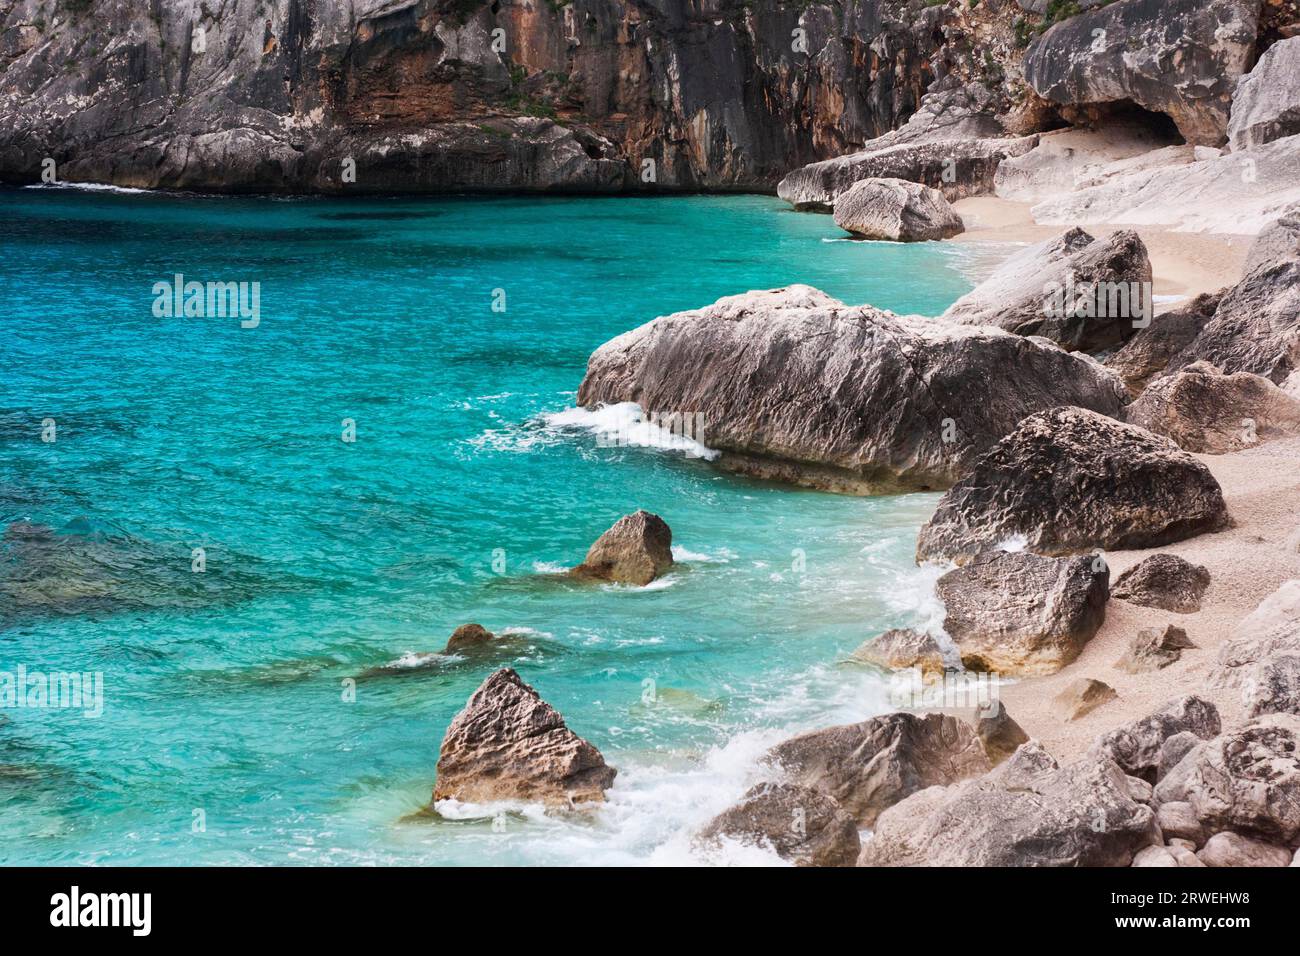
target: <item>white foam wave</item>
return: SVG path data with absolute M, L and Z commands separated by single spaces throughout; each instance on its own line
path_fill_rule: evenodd
M 680 545 L 673 545 L 671 549 L 674 561 L 705 563 L 727 563 L 737 556 L 734 552 L 724 547 L 711 553 L 694 551 Z
M 56 183 L 49 183 L 33 184 L 25 186 L 26 189 L 65 189 L 92 192 L 102 192 L 124 194 L 139 194 L 148 193 L 149 190 L 131 187 L 123 187 L 110 184 L 100 183 L 60 182 Z
M 631 401 L 601 406 L 592 410 L 576 407 L 538 416 L 548 428 L 564 431 L 582 430 L 594 433 L 600 444 L 606 446 L 648 448 L 682 453 L 689 458 L 718 459 L 720 452 L 708 447 L 685 432 L 693 416 L 681 415 L 682 428 L 662 427 L 653 415 L 648 418 L 639 405 Z

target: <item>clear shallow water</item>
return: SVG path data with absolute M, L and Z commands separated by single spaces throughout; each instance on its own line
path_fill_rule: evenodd
M 911 566 L 915 535 L 935 496 L 852 499 L 743 480 L 674 453 L 599 447 L 590 430 L 562 424 L 593 348 L 652 317 L 745 290 L 805 281 L 847 301 L 933 315 L 970 286 L 952 253 L 937 246 L 840 242 L 830 217 L 799 214 L 766 197 L 287 201 L 19 190 L 0 195 L 0 522 L 17 525 L 0 545 L 0 669 L 103 671 L 106 707 L 99 720 L 68 710 L 0 710 L 0 863 L 630 863 L 692 860 L 687 833 L 746 789 L 754 756 L 788 732 L 886 710 L 881 680 L 842 659 L 867 636 L 929 614 L 927 579 Z M 403 819 L 426 804 L 445 727 L 488 672 L 512 665 L 621 771 L 606 808 L 565 821 L 519 809 L 495 829 L 480 811 L 450 808 L 451 819 Z M 541 572 L 576 563 L 603 529 L 637 506 L 658 512 L 672 525 L 681 565 L 649 589 L 565 585 Z M 247 330 L 231 318 L 154 318 L 152 285 L 180 271 L 189 279 L 261 282 L 261 325 Z M 409 654 L 439 650 L 459 623 L 519 630 L 504 656 L 358 681 L 355 702 L 344 701 L 344 680 Z M 342 419 L 356 420 L 356 443 L 340 440 Z M 194 547 L 206 549 L 206 572 L 190 571 Z M 763 855 L 732 848 L 725 859 L 759 862 Z M 40 441 L 45 418 L 57 421 L 57 441 Z M 493 289 L 505 289 L 507 312 L 492 312 Z

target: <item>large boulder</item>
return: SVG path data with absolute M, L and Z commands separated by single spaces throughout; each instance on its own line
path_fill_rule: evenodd
M 1221 832 L 1211 837 L 1197 854 L 1198 859 L 1207 867 L 1287 867 L 1291 864 L 1292 852 L 1288 849 L 1230 832 Z
M 1126 410 L 1125 417 L 1128 422 L 1170 438 L 1184 450 L 1195 453 L 1222 454 L 1243 449 L 1271 439 L 1300 434 L 1300 402 L 1267 379 L 1247 371 L 1225 375 L 1208 362 L 1199 361 L 1152 382 Z
M 1235 627 L 1229 639 L 1220 646 L 1210 680 L 1212 687 L 1248 687 L 1259 682 L 1259 668 L 1274 656 L 1300 654 L 1300 580 L 1291 580 L 1284 583 L 1263 601 Z
M 1200 610 L 1202 597 L 1211 580 L 1211 575 L 1205 567 L 1193 564 L 1178 556 L 1159 552 L 1143 560 L 1120 575 L 1111 591 L 1111 596 L 1142 607 L 1150 607 L 1180 613 L 1192 613 Z
M 833 217 L 836 225 L 858 237 L 866 239 L 909 242 L 947 239 L 964 231 L 963 222 L 940 191 L 920 184 L 898 179 L 870 179 L 857 182 L 835 199 Z
M 1055 103 L 1073 107 L 1129 102 L 1169 116 L 1189 143 L 1216 146 L 1224 141 L 1235 84 L 1254 62 L 1260 0 L 1121 0 L 1057 23 L 1031 44 L 1022 61 L 1026 83 L 1039 95 Z
M 1061 407 L 1031 416 L 975 463 L 974 467 L 945 494 L 917 539 L 918 560 L 954 560 L 960 563 L 1009 539 L 1021 538 L 1029 550 L 1042 554 L 1061 555 L 1092 549 L 1132 549 L 1157 547 L 1223 527 L 1229 520 L 1219 484 L 1204 465 L 1166 439 L 1081 408 Z
M 465 653 L 474 651 L 491 643 L 496 639 L 494 634 L 477 623 L 467 623 L 456 628 L 450 637 L 444 649 L 443 653 L 448 655 Z
M 1093 352 L 1116 345 L 1150 322 L 1152 314 L 1152 269 L 1145 245 L 1134 231 L 1118 231 L 1103 239 L 1095 239 L 1080 228 L 1072 228 L 1060 236 L 1029 247 L 1013 255 L 987 279 L 948 308 L 942 318 L 970 325 L 993 325 L 1015 334 L 1042 336 L 1066 348 Z
M 853 659 L 889 670 L 895 670 L 917 667 L 925 674 L 941 673 L 946 669 L 942 650 L 933 636 L 911 629 L 891 629 L 863 643 L 852 654 Z
M 1194 747 L 1155 787 L 1156 803 L 1187 803 L 1206 833 L 1227 830 L 1290 846 L 1300 835 L 1300 716 L 1270 713 Z
M 770 751 L 768 759 L 786 775 L 787 781 L 830 794 L 861 826 L 871 826 L 882 811 L 915 792 L 935 785 L 945 785 L 986 772 L 991 767 L 982 744 L 968 723 L 952 715 L 894 712 L 858 723 L 809 732 L 784 741 Z
M 662 317 L 605 343 L 591 357 L 577 399 L 585 407 L 631 401 L 651 410 L 707 413 L 708 444 L 721 452 L 720 464 L 733 470 L 841 491 L 866 492 L 946 488 L 985 450 L 1032 413 L 1066 401 L 1118 417 L 1125 399 L 1123 385 L 1100 365 L 1042 342 L 985 328 L 966 328 L 915 317 L 902 317 L 867 306 L 850 307 L 806 285 L 723 298 L 708 308 Z
M 561 808 L 604 800 L 604 791 L 612 785 L 617 771 L 606 764 L 599 750 L 569 730 L 562 717 L 510 668 L 502 668 L 487 678 L 449 725 L 441 745 L 433 802 L 452 799 L 465 803 L 519 801 Z
M 1240 79 L 1233 96 L 1228 131 L 1229 144 L 1234 151 L 1246 149 L 1284 137 L 1300 133 L 1300 36 L 1277 41 L 1267 49 L 1249 73 Z
M 1248 254 L 1242 280 L 1223 295 L 1212 318 L 1193 341 L 1169 362 L 1171 371 L 1204 359 L 1225 372 L 1252 372 L 1280 385 L 1300 367 L 1300 242 L 1300 212 L 1293 208 L 1260 233 Z M 1300 160 L 1300 135 L 1269 145 L 1269 149 L 1288 143 L 1296 157 Z M 1300 161 L 1295 173 L 1300 179 Z
M 1244 700 L 1250 717 L 1273 713 L 1287 713 L 1300 716 L 1300 653 L 1288 654 L 1279 654 L 1266 658 L 1258 667 L 1245 689 Z
M 1135 399 L 1152 379 L 1165 372 L 1171 360 L 1194 341 L 1206 324 L 1212 319 L 1221 297 L 1221 293 L 1205 293 L 1176 308 L 1156 315 L 1147 327 L 1139 330 L 1120 347 L 1106 358 L 1105 364 L 1120 375 Z
M 782 858 L 800 866 L 854 866 L 860 849 L 859 833 L 854 819 L 841 808 L 835 800 L 818 790 L 786 783 L 762 783 L 750 789 L 737 804 L 725 810 L 704 827 L 698 837 L 703 843 L 716 845 L 724 839 L 771 848 Z
M 1211 702 L 1195 696 L 1186 696 L 1168 702 L 1156 712 L 1117 728 L 1099 737 L 1093 747 L 1093 751 L 1113 760 L 1125 773 L 1155 783 L 1167 742 L 1183 733 L 1192 734 L 1198 740 L 1207 740 L 1216 737 L 1221 731 L 1220 715 Z
M 872 835 L 864 841 L 859 866 L 1128 866 L 1137 852 L 1161 841 L 1152 808 L 1134 799 L 1131 781 L 1112 761 L 1090 755 L 1062 769 L 1033 741 L 1022 746 L 1013 757 L 984 777 L 945 788 L 935 787 L 919 792 L 881 814 Z
M 574 576 L 642 586 L 648 584 L 667 571 L 673 564 L 671 549 L 671 530 L 660 516 L 641 510 L 621 518 L 592 545 L 582 563 L 570 572 Z
M 968 669 L 1022 675 L 1052 673 L 1074 660 L 1104 621 L 1109 575 L 1103 563 L 1095 563 L 1093 557 L 1052 558 L 1029 553 L 989 550 L 940 578 L 936 590 L 945 607 L 944 628 L 961 654 L 963 665 Z

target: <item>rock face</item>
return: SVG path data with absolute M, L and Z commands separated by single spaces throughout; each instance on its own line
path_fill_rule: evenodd
M 1220 646 L 1215 667 L 1210 676 L 1211 685 L 1222 687 L 1236 687 L 1259 683 L 1258 669 L 1274 656 L 1300 654 L 1300 580 L 1291 580 L 1282 584 L 1276 592 L 1264 599 L 1254 611 L 1239 623 L 1232 633 L 1231 639 Z
M 1187 803 L 1207 833 L 1226 830 L 1289 846 L 1300 834 L 1300 717 L 1288 714 L 1267 715 L 1198 745 L 1155 788 L 1156 803 Z
M 1211 580 L 1210 572 L 1202 566 L 1195 565 L 1175 555 L 1162 553 L 1150 556 L 1120 575 L 1111 591 L 1111 596 L 1139 606 L 1157 608 L 1178 613 L 1193 613 L 1200 609 L 1202 597 Z
M 743 843 L 770 846 L 779 856 L 800 866 L 853 866 L 861 848 L 856 822 L 832 799 L 816 789 L 788 784 L 763 783 L 750 789 L 739 803 L 714 818 L 700 833 L 700 840 L 711 843 L 727 838 Z
M 1151 380 L 1165 371 L 1173 357 L 1189 346 L 1212 317 L 1220 299 L 1220 293 L 1200 295 L 1178 308 L 1156 315 L 1150 325 L 1134 333 L 1125 344 L 1106 359 L 1105 364 L 1120 375 L 1135 399 Z
M 1172 767 L 1166 756 L 1166 748 L 1171 740 L 1183 734 L 1191 734 L 1198 742 L 1216 737 L 1222 729 L 1217 708 L 1210 702 L 1196 696 L 1187 696 L 1170 701 L 1153 714 L 1122 726 L 1101 736 L 1094 745 L 1093 751 L 1113 760 L 1126 774 L 1152 782 L 1156 782 L 1163 761 Z
M 1024 60 L 1025 81 L 1039 95 L 1057 104 L 1080 106 L 1127 101 L 1169 116 L 1189 143 L 1214 146 L 1224 142 L 1236 81 L 1253 66 L 1260 0 L 1120 0 L 1054 25 L 1027 49 Z
M 1125 415 L 1128 422 L 1170 438 L 1184 450 L 1195 453 L 1222 454 L 1243 449 L 1271 439 L 1300 434 L 1300 402 L 1263 377 L 1245 371 L 1226 376 L 1208 362 L 1198 361 L 1151 383 L 1127 409 Z
M 1206 867 L 1289 867 L 1293 853 L 1287 849 L 1252 839 L 1230 832 L 1224 832 L 1213 835 L 1196 855 Z
M 1160 842 L 1153 809 L 1133 799 L 1128 779 L 1113 762 L 1090 756 L 1061 769 L 1035 742 L 1022 746 L 1013 757 L 986 776 L 947 788 L 933 788 L 917 793 L 881 814 L 872 836 L 864 842 L 859 866 L 1128 866 L 1137 852 Z
M 1038 146 L 1022 156 L 1010 158 L 1000 163 L 995 176 L 995 192 L 998 197 L 1017 202 L 1036 203 L 1086 185 L 1092 185 L 1118 174 L 1152 166 L 1192 160 L 1192 146 L 1172 145 L 1169 134 L 1148 124 L 1128 122 L 1118 119 L 1101 129 L 1074 127 L 1040 133 Z
M 1227 373 L 1252 372 L 1280 385 L 1300 366 L 1300 243 L 1300 212 L 1293 208 L 1261 233 L 1249 252 L 1242 280 L 1223 295 L 1213 317 L 1193 341 L 1169 363 L 1172 371 L 1204 359 Z M 1289 144 L 1300 161 L 1300 136 L 1279 141 L 1267 148 Z
M 1171 665 L 1180 659 L 1182 650 L 1195 647 L 1184 630 L 1171 624 L 1158 629 L 1152 628 L 1140 630 L 1125 653 L 1115 664 L 1117 669 L 1134 674 L 1155 671 Z
M 1268 658 L 1260 664 L 1246 688 L 1244 697 L 1248 712 L 1252 717 L 1275 713 L 1287 713 L 1300 716 L 1300 653 L 1276 655 Z
M 956 717 L 938 714 L 919 715 L 908 712 L 894 712 L 856 724 L 839 726 L 799 735 L 776 746 L 769 754 L 770 761 L 781 769 L 792 783 L 820 790 L 835 799 L 861 826 L 871 826 L 882 811 L 909 795 L 927 787 L 943 785 L 986 772 L 990 766 L 983 747 L 970 725 Z
M 1052 708 L 1054 715 L 1062 721 L 1072 721 L 1077 720 L 1110 701 L 1117 699 L 1118 695 L 1109 685 L 1091 678 L 1080 678 L 1071 682 L 1053 699 Z
M 967 669 L 1012 674 L 1044 674 L 1054 672 L 1076 658 L 1104 621 L 1109 574 L 1103 565 L 1096 569 L 1093 557 L 1051 558 L 1024 552 L 990 551 L 977 555 L 965 565 L 947 573 L 937 582 L 937 593 L 946 608 L 944 628 L 960 651 L 963 664 Z
M 449 799 L 472 803 L 516 800 L 563 808 L 586 802 L 603 802 L 605 790 L 612 786 L 616 770 L 606 765 L 600 751 L 568 729 L 562 717 L 511 669 L 502 668 L 486 679 L 451 723 L 441 744 L 433 802 Z
M 962 221 L 939 190 L 898 179 L 871 179 L 858 182 L 838 196 L 834 205 L 834 220 L 837 226 L 860 238 L 908 242 L 946 239 L 965 230 Z
M 1235 151 L 1246 149 L 1284 137 L 1300 133 L 1300 36 L 1277 41 L 1266 50 L 1250 72 L 1240 80 L 1233 96 L 1228 132 L 1230 146 Z
M 591 546 L 582 564 L 572 569 L 571 574 L 580 577 L 644 586 L 663 574 L 672 566 L 671 531 L 666 523 L 657 515 L 639 509 L 636 513 L 622 517 Z
M 724 298 L 704 309 L 659 318 L 606 343 L 591 356 L 577 402 L 586 407 L 634 400 L 645 410 L 706 412 L 709 446 L 722 452 L 720 464 L 733 470 L 841 491 L 867 492 L 948 487 L 986 449 L 1031 413 L 1066 401 L 1118 416 L 1125 396 L 1121 382 L 1097 364 L 1041 342 L 988 329 L 962 328 L 913 317 L 901 317 L 866 306 L 850 307 L 806 285 Z
M 942 650 L 932 636 L 909 629 L 892 629 L 863 643 L 852 655 L 854 659 L 891 670 L 919 667 L 923 674 L 942 673 L 945 668 Z
M 946 68 L 959 51 L 939 52 L 961 29 L 952 11 L 887 0 L 738 7 L 726 0 L 639 2 L 631 0 L 351 0 L 345 4 L 299 0 L 232 0 L 216 5 L 184 0 L 67 2 L 53 16 L 47 6 L 25 0 L 5 18 L 0 69 L 0 180 L 35 182 L 45 156 L 56 160 L 60 180 L 226 191 L 394 192 L 480 189 L 609 191 L 635 189 L 770 189 L 791 166 L 843 154 L 892 129 L 914 112 L 940 61 Z M 346 179 L 344 160 L 354 159 L 355 181 Z M 646 160 L 654 161 L 652 182 L 643 181 Z
M 1151 264 L 1144 244 L 1134 231 L 1118 231 L 1101 240 L 1075 227 L 1062 235 L 1017 252 L 974 290 L 957 300 L 941 317 L 967 325 L 993 325 L 1015 334 L 1043 336 L 1070 350 L 1095 351 L 1117 345 L 1151 318 Z
M 444 650 L 443 654 L 454 654 L 466 652 L 482 646 L 495 640 L 495 635 L 477 623 L 469 623 L 460 626 L 453 632 Z
M 1204 465 L 1163 438 L 1083 409 L 1062 407 L 1032 416 L 978 460 L 972 470 L 946 493 L 918 537 L 917 559 L 963 561 L 1014 536 L 1023 536 L 1029 551 L 1057 556 L 1094 548 L 1121 549 L 1157 547 L 1223 527 L 1228 518 L 1220 486 Z

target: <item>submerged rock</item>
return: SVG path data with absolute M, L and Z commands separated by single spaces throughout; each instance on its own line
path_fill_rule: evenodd
M 944 628 L 958 649 L 964 666 L 973 670 L 1025 675 L 1053 673 L 1075 659 L 1104 622 L 1109 574 L 1104 565 L 1095 569 L 1093 557 L 1051 558 L 1024 552 L 986 551 L 938 579 L 937 592 L 945 607 Z
M 993 325 L 1015 334 L 1042 336 L 1068 349 L 1092 352 L 1117 345 L 1150 320 L 1152 268 L 1146 247 L 1135 231 L 1117 231 L 1102 239 L 1095 239 L 1082 229 L 1074 228 L 1061 235 L 1016 252 L 989 277 L 943 312 L 942 318 L 969 325 Z
M 612 785 L 617 771 L 606 764 L 599 750 L 569 730 L 562 717 L 510 668 L 502 668 L 487 678 L 449 725 L 441 745 L 433 802 L 450 799 L 462 802 L 481 803 L 513 800 L 564 808 L 583 803 L 604 801 L 604 791 Z
M 1043 342 L 984 328 L 962 328 L 915 317 L 902 317 L 867 306 L 850 307 L 806 285 L 723 298 L 708 308 L 662 317 L 607 342 L 592 355 L 577 400 L 583 407 L 634 401 L 647 410 L 705 411 L 709 446 L 722 452 L 720 464 L 732 470 L 840 491 L 867 492 L 948 487 L 986 449 L 1033 412 L 1067 402 L 1119 416 L 1125 397 L 1120 381 L 1096 363 Z
M 916 791 L 984 773 L 990 766 L 982 745 L 969 724 L 950 715 L 894 712 L 859 723 L 809 732 L 780 743 L 769 754 L 769 760 L 783 771 L 791 782 L 830 794 L 861 826 L 871 826 L 883 810 Z
M 1224 527 L 1229 521 L 1220 486 L 1207 467 L 1166 439 L 1081 408 L 1058 407 L 1032 416 L 977 461 L 972 469 L 946 493 L 918 537 L 917 559 L 964 561 L 1011 538 L 1022 537 L 1030 551 L 1054 556 L 1091 549 L 1132 549 L 1157 547 Z
M 964 231 L 963 222 L 940 191 L 920 184 L 897 179 L 870 179 L 857 182 L 837 197 L 834 206 L 834 220 L 837 226 L 858 237 L 869 239 L 907 242 L 945 239 Z
M 495 635 L 477 623 L 468 623 L 457 627 L 450 637 L 444 649 L 443 654 L 454 654 L 468 652 L 495 641 Z
M 699 834 L 701 842 L 717 844 L 723 837 L 745 843 L 771 847 L 779 856 L 799 866 L 853 866 L 861 848 L 856 822 L 830 797 L 816 789 L 784 783 L 764 783 L 751 788 L 737 804 L 715 817 Z
M 1157 608 L 1178 613 L 1192 613 L 1200 610 L 1202 597 L 1211 580 L 1211 575 L 1205 567 L 1193 564 L 1176 555 L 1161 553 L 1146 558 L 1120 575 L 1111 591 L 1111 596 L 1139 606 Z
M 1189 143 L 1214 146 L 1224 141 L 1235 83 L 1253 64 L 1258 24 L 1259 0 L 1121 0 L 1070 18 L 1051 27 L 1026 50 L 1023 66 L 1026 83 L 1039 95 L 1055 103 L 1073 107 L 1128 101 L 1169 116 Z
M 1155 316 L 1150 325 L 1135 332 L 1122 347 L 1111 354 L 1104 363 L 1119 374 L 1135 399 L 1152 380 L 1164 372 L 1172 359 L 1191 344 L 1213 316 L 1221 297 L 1221 293 L 1200 294 L 1189 302 Z
M 1127 421 L 1173 440 L 1184 450 L 1195 453 L 1222 454 L 1247 448 L 1272 439 L 1300 434 L 1300 402 L 1262 376 L 1244 372 L 1225 375 L 1208 362 L 1198 361 L 1151 383 L 1128 408 L 1125 415 Z
M 593 544 L 582 563 L 569 572 L 575 576 L 644 586 L 667 572 L 673 563 L 671 548 L 671 530 L 660 516 L 641 510 L 622 517 Z
M 1154 713 L 1123 725 L 1099 737 L 1092 750 L 1115 761 L 1126 774 L 1155 783 L 1163 764 L 1167 770 L 1174 765 L 1173 752 L 1165 750 L 1170 741 L 1184 734 L 1191 734 L 1196 742 L 1213 738 L 1222 731 L 1218 710 L 1211 702 L 1195 696 L 1186 696 L 1168 702 Z
M 933 636 L 910 629 L 892 629 L 865 642 L 853 652 L 852 657 L 857 660 L 891 670 L 919 667 L 923 674 L 942 673 L 945 669 L 942 651 Z
M 864 841 L 859 866 L 1128 866 L 1138 851 L 1161 842 L 1152 809 L 1134 799 L 1128 778 L 1113 762 L 1092 755 L 1061 769 L 1035 741 L 1023 745 L 1011 758 L 986 776 L 945 788 L 935 787 L 916 793 L 881 814 L 872 835 Z
M 1300 133 L 1300 36 L 1277 41 L 1265 51 L 1251 71 L 1239 81 L 1233 96 L 1228 132 L 1229 143 L 1233 151 L 1247 149 L 1280 138 Z
M 1055 716 L 1060 720 L 1069 722 L 1080 719 L 1099 707 L 1119 697 L 1113 688 L 1103 682 L 1089 678 L 1080 678 L 1071 682 L 1053 698 L 1052 709 Z

